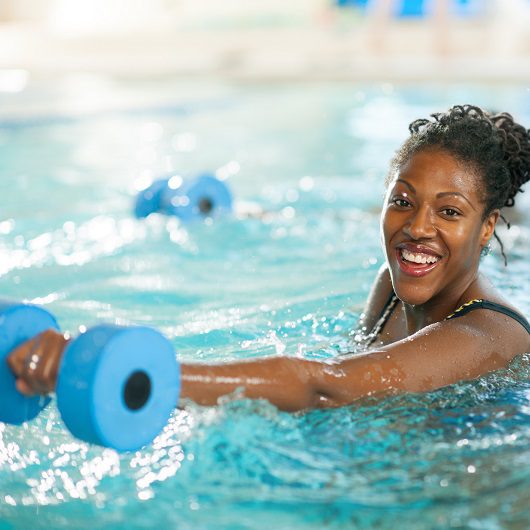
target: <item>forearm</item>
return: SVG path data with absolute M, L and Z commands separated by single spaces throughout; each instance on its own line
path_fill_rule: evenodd
M 362 397 L 389 393 L 403 389 L 402 374 L 397 365 L 389 359 L 386 353 L 377 352 L 373 355 L 358 355 L 351 358 L 317 361 L 288 357 L 275 357 L 215 365 L 207 364 L 181 364 L 182 378 L 181 398 L 188 398 L 201 405 L 212 406 L 217 404 L 220 397 L 239 391 L 242 396 L 253 399 L 265 399 L 282 410 L 293 411 L 344 406 Z
M 313 361 L 287 357 L 270 357 L 262 359 L 255 359 L 247 361 L 213 365 L 199 364 L 181 364 L 182 378 L 181 398 L 188 398 L 201 405 L 216 405 L 220 397 L 239 391 L 246 397 L 254 399 L 265 399 L 281 409 L 287 411 L 303 410 L 317 406 L 318 397 L 313 382 L 320 363 Z

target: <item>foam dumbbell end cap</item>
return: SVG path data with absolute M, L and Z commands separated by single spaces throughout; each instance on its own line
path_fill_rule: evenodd
M 88 442 L 113 448 L 119 451 L 136 450 L 151 442 L 164 427 L 177 403 L 180 386 L 180 371 L 172 346 L 166 338 L 154 329 L 143 327 L 124 327 L 112 325 L 99 325 L 82 334 L 66 348 L 61 364 L 57 385 L 57 404 L 63 420 L 73 435 Z
M 176 216 L 185 221 L 189 221 L 196 218 L 216 216 L 232 211 L 232 194 L 226 183 L 220 180 L 213 175 L 209 174 L 203 174 L 189 181 L 183 182 L 181 186 L 166 192 L 166 195 L 162 198 L 164 210 L 168 213 Z
M 16 388 L 16 380 L 6 361 L 7 355 L 22 343 L 50 328 L 58 330 L 58 325 L 54 317 L 46 310 L 37 306 L 16 302 L 0 301 L 0 421 L 18 425 L 35 417 L 50 401 L 49 397 L 39 396 L 27 397 L 18 392 Z
M 137 218 L 144 218 L 151 214 L 162 210 L 163 196 L 166 191 L 167 193 L 169 178 L 159 179 L 154 181 L 145 189 L 139 192 L 136 198 L 134 213 Z

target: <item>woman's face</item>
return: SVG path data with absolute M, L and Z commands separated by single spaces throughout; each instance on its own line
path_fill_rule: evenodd
M 458 300 L 476 276 L 482 247 L 486 245 L 492 234 L 499 212 L 495 211 L 483 221 L 482 183 L 473 171 L 444 151 L 431 149 L 418 152 L 396 172 L 388 187 L 381 219 L 381 234 L 395 292 L 402 301 L 413 305 L 422 304 L 436 297 Z

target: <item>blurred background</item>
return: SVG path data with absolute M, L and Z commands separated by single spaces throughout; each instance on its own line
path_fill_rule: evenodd
M 29 235 L 22 228 L 25 219 L 35 236 L 84 214 L 129 218 L 132 198 L 145 183 L 169 172 L 191 176 L 204 171 L 216 171 L 229 178 L 237 198 L 256 202 L 273 210 L 293 207 L 300 216 L 312 209 L 302 205 L 300 183 L 310 180 L 315 212 L 327 203 L 331 216 L 351 212 L 353 206 L 373 213 L 375 233 L 387 163 L 407 134 L 410 121 L 456 104 L 472 103 L 490 110 L 508 111 L 528 127 L 530 120 L 530 0 L 223 0 L 0 0 L 0 192 L 11 199 L 0 208 L 5 235 L 12 235 L 14 248 L 23 248 Z M 526 224 L 530 210 L 530 192 L 519 196 L 509 219 Z M 14 249 L 9 248 L 5 259 L 11 263 Z M 374 249 L 373 268 L 380 257 Z M 15 223 L 22 239 L 15 239 Z
M 0 5 L 0 90 L 15 90 L 23 84 L 27 73 L 52 75 L 75 71 L 103 72 L 129 76 L 155 76 L 171 74 L 186 76 L 218 75 L 236 79 L 297 80 L 301 79 L 368 80 L 521 81 L 530 82 L 530 0 L 312 0 L 270 1 L 248 0 L 96 0 L 1 0 Z

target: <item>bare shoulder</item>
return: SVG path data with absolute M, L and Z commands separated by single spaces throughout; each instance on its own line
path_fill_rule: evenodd
M 485 353 L 497 354 L 508 360 L 510 360 L 517 355 L 530 351 L 530 335 L 520 322 L 511 316 L 498 311 L 485 308 L 479 308 L 460 317 L 442 323 L 447 330 L 457 338 L 467 335 Z M 494 302 L 522 315 L 518 310 L 500 298 Z
M 511 317 L 495 311 L 477 309 L 457 318 L 432 324 L 404 339 L 382 348 L 386 352 L 390 353 L 413 373 L 418 384 L 421 384 L 422 378 L 439 380 L 435 386 L 440 386 L 461 380 L 474 378 L 486 373 L 506 366 L 513 358 L 530 350 L 530 336 L 523 326 Z
M 492 329 L 500 326 L 499 332 L 501 331 L 510 336 L 518 336 L 530 342 L 530 335 L 526 330 L 523 325 L 514 318 L 502 312 L 503 308 L 510 310 L 524 319 L 526 318 L 522 311 L 503 296 L 489 281 L 485 276 L 480 275 L 476 283 L 471 292 L 466 293 L 467 300 L 480 299 L 490 302 L 498 307 L 486 307 L 482 309 L 477 309 L 471 312 L 463 318 L 468 317 L 469 322 L 473 322 L 477 325 L 485 328 L 486 332 L 493 325 Z M 525 347 L 530 350 L 530 343 Z
M 365 362 L 370 367 L 377 370 L 387 378 L 394 377 L 393 388 L 409 391 L 427 391 L 461 381 L 473 379 L 493 371 L 506 367 L 513 358 L 529 350 L 529 335 L 515 320 L 512 322 L 493 312 L 476 310 L 456 319 L 433 323 L 406 338 L 367 352 Z
M 393 291 L 390 275 L 387 264 L 385 262 L 378 271 L 373 283 L 368 297 L 359 323 L 359 327 L 364 327 L 370 330 L 374 327 L 380 314 Z
M 484 299 L 507 307 L 518 313 L 522 314 L 522 312 L 502 295 L 485 275 L 479 274 L 476 281 L 473 284 L 464 294 L 463 298 L 465 302 L 475 299 Z
M 452 319 L 435 322 L 404 338 L 385 345 L 371 348 L 364 353 L 341 357 L 337 362 L 337 371 L 341 379 L 334 378 L 327 389 L 332 395 L 337 394 L 336 403 L 348 402 L 352 396 L 369 395 L 380 392 L 410 391 L 417 392 L 428 391 L 461 381 L 477 378 L 487 373 L 506 367 L 513 358 L 530 350 L 530 335 L 517 319 L 498 311 L 480 307 Z M 524 317 L 513 305 L 508 303 L 486 280 L 482 279 L 462 295 L 463 303 L 476 299 L 484 299 L 509 308 Z M 388 271 L 382 268 L 374 284 L 367 306 L 367 320 L 381 309 L 391 290 Z

